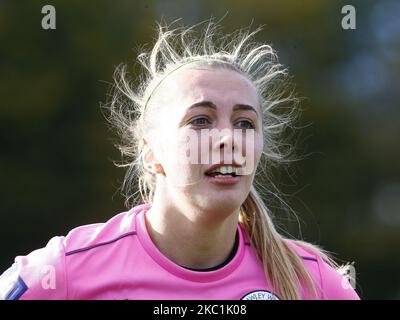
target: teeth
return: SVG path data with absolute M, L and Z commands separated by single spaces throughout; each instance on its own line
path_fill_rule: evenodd
M 230 174 L 235 173 L 237 175 L 239 170 L 237 169 L 239 168 L 231 166 L 225 165 L 224 165 L 210 172 L 210 173 L 217 172 L 221 173 L 222 174 Z
M 231 178 L 231 176 L 225 175 L 217 175 L 213 177 L 216 178 L 222 178 L 226 179 L 227 178 Z

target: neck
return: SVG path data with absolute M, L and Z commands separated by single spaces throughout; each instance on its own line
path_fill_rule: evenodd
M 239 209 L 235 212 L 221 214 L 221 212 L 216 213 L 211 211 L 207 212 L 194 208 L 186 207 L 181 209 L 174 206 L 163 204 L 171 202 L 165 201 L 158 201 L 156 197 L 152 207 L 148 211 L 146 215 L 146 224 L 148 232 L 153 242 L 162 253 L 171 260 L 184 267 L 197 269 L 210 268 L 223 262 L 229 255 L 233 248 L 237 229 Z M 218 217 L 214 219 L 213 216 Z

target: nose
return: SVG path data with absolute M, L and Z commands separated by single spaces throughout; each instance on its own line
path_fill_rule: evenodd
M 219 131 L 219 135 L 217 140 L 213 148 L 215 155 L 219 157 L 219 161 L 229 164 L 233 163 L 235 158 L 235 154 L 238 150 L 238 146 L 234 138 L 234 130 L 226 128 Z
M 221 136 L 221 138 L 218 143 L 219 149 L 222 151 L 226 149 L 234 151 L 235 147 L 234 143 L 233 134 L 232 130 L 226 130 L 230 132 L 220 134 L 222 135 Z

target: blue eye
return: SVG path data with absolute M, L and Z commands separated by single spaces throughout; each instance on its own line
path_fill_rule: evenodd
M 255 128 L 252 122 L 247 120 L 242 120 L 237 122 L 238 124 L 240 123 L 244 123 L 244 126 L 239 126 L 240 128 L 247 129 L 253 129 Z
M 195 119 L 189 122 L 189 123 L 194 125 L 197 126 L 203 126 L 211 123 L 210 122 L 208 119 L 209 118 L 203 117 L 199 117 Z

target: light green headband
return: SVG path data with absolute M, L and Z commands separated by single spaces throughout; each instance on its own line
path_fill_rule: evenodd
M 196 59 L 187 62 L 177 67 L 166 74 L 158 83 L 152 91 L 149 96 L 144 106 L 143 113 L 144 113 L 151 98 L 154 93 L 163 81 L 171 74 L 182 67 L 192 63 L 200 61 L 205 61 L 200 59 Z M 224 63 L 227 63 L 227 61 L 225 61 L 217 59 L 210 59 L 206 61 L 216 61 Z

